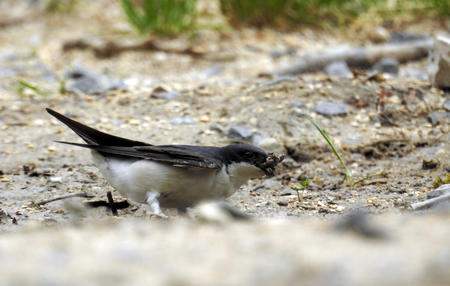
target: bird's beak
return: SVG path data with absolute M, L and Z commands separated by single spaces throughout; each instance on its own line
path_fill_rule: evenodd
M 265 162 L 264 162 L 258 166 L 261 170 L 263 170 L 266 175 L 269 176 L 273 176 L 275 172 L 276 166 L 284 159 L 284 155 L 282 155 L 278 156 L 272 153 L 269 153 L 267 157 Z

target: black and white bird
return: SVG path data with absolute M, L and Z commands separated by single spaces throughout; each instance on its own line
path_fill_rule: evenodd
M 97 130 L 69 118 L 47 107 L 47 112 L 66 125 L 84 140 L 86 144 L 58 141 L 57 142 L 73 145 L 90 149 L 94 162 L 109 183 L 124 196 L 136 202 L 147 203 L 154 214 L 162 215 L 161 208 L 176 208 L 181 210 L 190 207 L 203 200 L 212 200 L 223 199 L 231 195 L 250 179 L 264 175 L 273 175 L 276 166 L 282 159 L 255 146 L 246 144 L 233 144 L 222 147 L 182 145 L 154 145 L 115 136 Z

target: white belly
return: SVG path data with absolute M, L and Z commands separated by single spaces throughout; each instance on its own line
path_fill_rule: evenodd
M 130 199 L 142 203 L 146 201 L 148 192 L 156 192 L 160 193 L 159 202 L 162 207 L 182 208 L 191 206 L 199 201 L 207 199 L 218 199 L 230 196 L 235 190 L 230 181 L 228 176 L 224 170 L 207 169 L 190 167 L 191 168 L 177 167 L 166 164 L 148 160 L 128 161 L 120 160 L 113 158 L 106 159 L 101 155 L 92 150 L 93 160 L 101 172 L 112 186 L 123 195 Z

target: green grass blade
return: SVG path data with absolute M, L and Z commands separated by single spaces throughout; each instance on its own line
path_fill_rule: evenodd
M 320 133 L 327 143 L 333 152 L 340 162 L 344 169 L 346 176 L 347 181 L 350 187 L 352 187 L 354 183 L 353 182 L 352 176 L 342 156 L 335 145 L 332 141 L 328 134 L 326 130 L 320 127 L 310 116 L 306 115 L 306 117 L 314 126 Z

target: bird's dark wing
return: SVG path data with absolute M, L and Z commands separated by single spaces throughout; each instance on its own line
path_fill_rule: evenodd
M 191 150 L 191 146 L 176 145 L 162 146 L 134 146 L 130 147 L 116 146 L 110 146 L 87 144 L 83 144 L 58 141 L 58 142 L 91 149 L 95 150 L 105 156 L 118 156 L 133 159 L 145 159 L 154 161 L 167 163 L 174 166 L 181 167 L 195 167 L 213 169 L 219 169 L 224 165 L 220 160 L 195 151 Z
M 87 144 L 98 145 L 121 146 L 127 147 L 136 146 L 146 146 L 151 145 L 146 143 L 132 140 L 108 134 L 95 129 L 69 118 L 49 108 L 46 108 L 46 111 L 60 121 L 66 125 L 71 129 L 84 140 Z
M 65 124 L 84 140 L 88 144 L 82 144 L 69 142 L 57 141 L 61 143 L 68 144 L 95 150 L 104 155 L 118 156 L 137 159 L 146 159 L 170 164 L 176 166 L 195 167 L 217 169 L 222 168 L 222 162 L 215 157 L 211 151 L 216 147 L 203 147 L 180 145 L 167 145 L 157 146 L 112 135 L 99 131 L 67 117 L 51 109 L 47 108 L 47 112 Z

